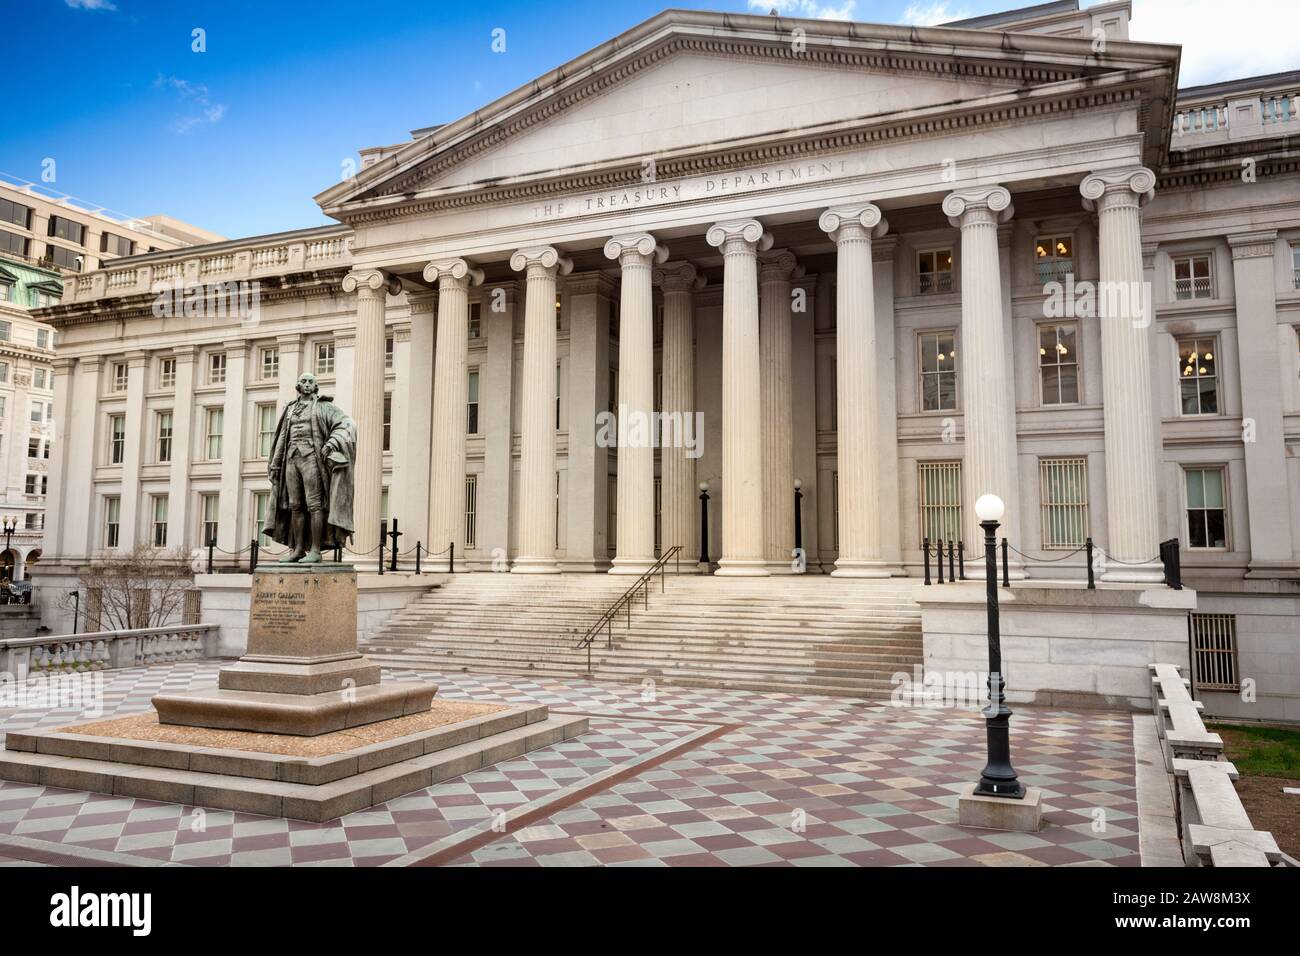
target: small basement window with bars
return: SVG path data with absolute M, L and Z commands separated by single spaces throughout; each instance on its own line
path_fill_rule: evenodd
M 1214 690 L 1235 691 L 1239 690 L 1235 614 L 1192 612 L 1189 617 L 1193 658 L 1193 677 L 1195 688 L 1202 690 Z
M 1040 486 L 1042 545 L 1045 550 L 1074 549 L 1083 547 L 1088 534 L 1087 458 L 1040 458 Z
M 961 478 L 961 462 L 920 462 L 918 466 L 918 494 L 921 537 L 933 543 L 940 540 L 957 542 L 962 539 Z

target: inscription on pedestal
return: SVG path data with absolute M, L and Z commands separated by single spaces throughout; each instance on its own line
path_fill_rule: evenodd
M 308 571 L 273 568 L 254 572 L 249 613 L 248 651 L 244 659 L 287 662 L 318 662 L 339 659 L 357 655 L 357 609 L 355 572 L 350 568 Z

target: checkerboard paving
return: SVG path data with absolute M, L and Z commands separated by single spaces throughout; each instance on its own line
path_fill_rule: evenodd
M 592 715 L 590 733 L 323 825 L 0 782 L 0 864 L 30 856 L 5 838 L 64 854 L 91 853 L 116 862 L 204 865 L 404 865 L 426 859 L 449 865 L 521 866 L 614 865 L 933 865 L 937 866 L 1138 865 L 1137 816 L 1129 715 L 1019 707 L 1013 719 L 1013 759 L 1023 782 L 1043 790 L 1045 829 L 1037 834 L 998 833 L 958 827 L 956 804 L 961 787 L 977 778 L 984 761 L 984 721 L 978 712 L 909 708 L 851 699 L 481 675 L 400 672 L 387 676 L 434 681 L 445 698 L 544 703 L 559 711 Z M 108 717 L 147 709 L 153 693 L 213 685 L 219 662 L 199 661 L 104 672 L 103 711 Z M 57 726 L 84 716 L 70 709 L 47 710 L 0 710 L 2 729 Z

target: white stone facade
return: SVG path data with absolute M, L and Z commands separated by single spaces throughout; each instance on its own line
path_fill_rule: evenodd
M 288 399 L 298 372 L 311 369 L 360 426 L 356 552 L 373 549 L 384 511 L 435 552 L 453 542 L 475 568 L 518 572 L 639 571 L 670 545 L 698 554 L 698 483 L 709 483 L 711 556 L 722 576 L 808 571 L 862 577 L 921 574 L 925 536 L 975 541 L 974 498 L 993 490 L 1005 498 L 1015 577 L 1082 577 L 1082 558 L 1058 562 L 1088 535 L 1107 557 L 1103 581 L 1152 583 L 1161 541 L 1181 539 L 1184 574 L 1211 610 L 1218 595 L 1268 591 L 1295 606 L 1300 525 L 1300 206 L 1300 177 L 1283 144 L 1300 126 L 1292 76 L 1285 111 L 1268 106 L 1279 91 L 1240 84 L 1176 94 L 1177 47 L 1128 42 L 1126 2 L 1044 22 L 975 21 L 956 28 L 909 28 L 669 11 L 463 119 L 423 132 L 406 145 L 368 151 L 362 172 L 316 197 L 341 225 L 133 258 L 74 281 L 64 304 L 45 313 L 62 335 L 54 386 L 63 442 L 53 464 L 45 562 L 50 587 L 66 586 L 76 566 L 106 549 L 106 503 L 118 500 L 117 548 L 153 538 L 157 501 L 166 498 L 165 545 L 198 550 L 209 522 L 225 552 L 248 546 L 267 481 L 259 445 L 262 408 Z M 255 315 L 156 315 L 157 288 L 174 283 L 257 282 Z M 637 413 L 699 413 L 699 448 L 639 448 L 630 436 Z M 1300 702 L 1300 654 L 1268 692 L 1276 701 Z M 1102 293 L 1055 312 L 1052 281 Z M 802 482 L 804 561 L 793 555 L 794 479 Z M 1231 136 L 1188 120 L 1221 100 Z M 617 448 L 602 440 L 600 414 L 619 411 Z M 159 421 L 171 415 L 169 460 L 159 461 Z M 121 421 L 126 449 L 112 461 L 112 429 Z

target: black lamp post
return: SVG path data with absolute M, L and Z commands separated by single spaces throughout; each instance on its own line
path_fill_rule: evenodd
M 16 571 L 16 560 L 11 550 L 11 540 L 12 536 L 17 529 L 17 521 L 16 516 L 5 516 L 3 523 L 3 529 L 5 537 L 5 551 L 11 563 L 7 565 L 8 574 L 11 582 Z
M 700 492 L 699 499 L 701 503 L 701 522 L 700 535 L 701 549 L 699 559 L 699 563 L 707 570 L 710 564 L 709 553 L 708 526 L 708 504 L 709 498 L 707 482 L 703 481 L 699 484 Z
M 797 478 L 794 481 L 794 536 L 795 540 L 794 544 L 796 552 L 802 553 L 802 509 L 801 505 L 803 496 L 801 489 L 801 480 Z
M 999 497 L 990 494 L 981 496 L 975 504 L 975 511 L 985 535 L 985 563 L 989 669 L 989 707 L 985 710 L 987 762 L 974 793 L 980 796 L 1023 799 L 1026 793 L 1011 764 L 1009 734 L 1010 709 L 1006 705 L 1001 660 L 997 570 L 996 535 L 1005 506 Z

